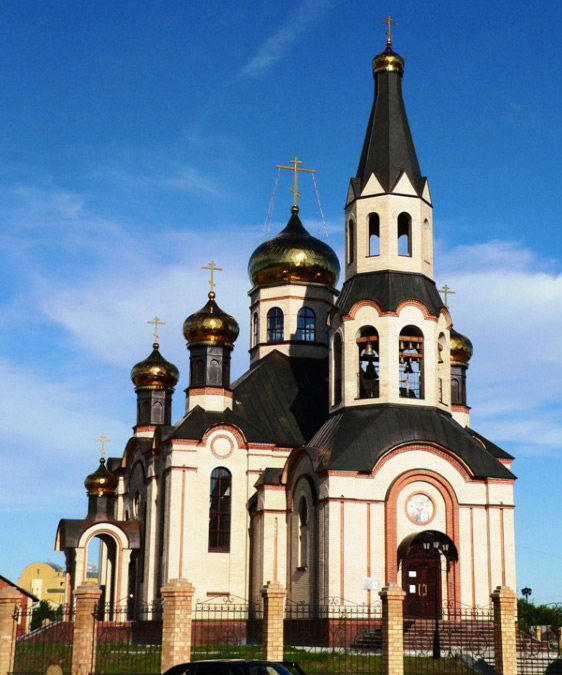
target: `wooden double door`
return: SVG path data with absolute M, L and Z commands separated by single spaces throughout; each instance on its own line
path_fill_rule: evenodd
M 411 618 L 435 618 L 436 607 L 440 618 L 441 615 L 441 600 L 442 596 L 441 581 L 441 562 L 440 557 L 431 554 L 427 555 L 417 552 L 402 560 L 402 583 L 405 594 L 404 609 L 404 616 Z

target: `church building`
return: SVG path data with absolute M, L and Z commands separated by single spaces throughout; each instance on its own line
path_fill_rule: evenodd
M 224 598 L 256 600 L 268 580 L 283 583 L 290 601 L 319 604 L 333 598 L 361 604 L 376 602 L 381 586 L 394 581 L 405 589 L 405 614 L 431 613 L 446 600 L 472 607 L 488 605 L 490 592 L 500 584 L 516 588 L 512 456 L 471 428 L 467 391 L 467 371 L 472 353 L 471 341 L 454 329 L 451 315 L 434 282 L 432 204 L 428 181 L 421 172 L 402 97 L 404 59 L 393 51 L 390 37 L 384 51 L 373 59 L 374 100 L 356 173 L 350 181 L 345 202 L 345 260 L 340 263 L 333 249 L 304 229 L 295 197 L 286 228 L 254 250 L 249 262 L 251 343 L 249 369 L 232 383 L 229 364 L 239 331 L 238 322 L 218 305 L 213 283 L 205 305 L 187 317 L 183 325 L 189 356 L 188 384 L 180 412 L 172 413 L 172 398 L 179 379 L 179 370 L 162 356 L 157 338 L 150 355 L 131 369 L 138 407 L 134 431 L 121 456 L 105 459 L 85 481 L 89 502 L 85 519 L 60 521 L 55 548 L 65 552 L 70 590 L 86 580 L 89 544 L 100 539 L 100 580 L 106 601 L 116 607 L 128 600 L 138 606 L 158 600 L 161 587 L 173 578 L 185 578 L 194 585 L 196 601 Z M 336 289 L 341 270 L 344 284 Z

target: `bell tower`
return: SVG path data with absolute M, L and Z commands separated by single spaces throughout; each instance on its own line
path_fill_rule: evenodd
M 356 174 L 350 181 L 345 208 L 346 243 L 345 254 L 345 282 L 337 303 L 338 314 L 333 319 L 331 329 L 331 408 L 381 403 L 436 406 L 450 411 L 451 397 L 449 350 L 451 320 L 448 311 L 437 290 L 433 278 L 433 243 L 432 204 L 427 180 L 421 173 L 402 97 L 403 58 L 393 50 L 389 31 L 385 50 L 374 58 L 372 64 L 375 83 L 375 95 Z

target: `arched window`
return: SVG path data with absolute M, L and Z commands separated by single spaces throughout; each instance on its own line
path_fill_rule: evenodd
M 374 327 L 370 326 L 364 326 L 358 332 L 356 338 L 358 349 L 359 366 L 358 373 L 358 398 L 377 398 L 379 395 L 379 342 L 378 333 Z
M 349 265 L 354 261 L 355 253 L 355 240 L 354 223 L 351 219 L 348 221 L 347 238 L 347 259 Z
M 412 257 L 412 234 L 411 230 L 412 224 L 411 216 L 405 212 L 401 212 L 398 217 L 398 226 L 397 230 L 398 242 L 398 254 L 402 256 Z
M 209 551 L 220 552 L 228 552 L 230 548 L 231 510 L 231 485 L 232 481 L 231 474 L 227 469 L 221 467 L 213 470 L 211 474 L 210 483 L 209 530 Z
M 333 373 L 334 387 L 334 406 L 340 403 L 342 399 L 342 341 L 340 333 L 336 333 L 333 342 L 333 359 L 334 369 Z
M 309 516 L 308 509 L 308 505 L 306 497 L 302 495 L 299 501 L 299 550 L 298 561 L 299 567 L 304 568 L 308 565 L 308 520 Z
M 252 336 L 252 346 L 254 347 L 258 345 L 259 339 L 259 331 L 258 314 L 256 311 L 253 315 Z
M 447 345 L 444 333 L 440 333 L 437 343 L 437 362 L 438 384 L 438 391 L 439 403 L 448 404 L 448 399 L 444 384 L 447 370 L 446 367 L 446 349 Z
M 297 317 L 297 341 L 314 342 L 316 338 L 316 334 L 315 319 L 316 321 L 315 313 L 310 307 L 304 307 L 299 310 Z
M 209 364 L 209 379 L 208 384 L 213 385 L 222 385 L 221 376 L 221 370 L 219 361 L 216 359 L 212 359 Z
M 376 256 L 380 255 L 380 222 L 379 215 L 375 213 L 371 213 L 369 217 L 369 256 Z
M 282 310 L 278 307 L 272 307 L 267 314 L 267 341 L 272 342 L 283 341 L 284 323 L 284 316 Z
M 199 386 L 205 384 L 205 361 L 202 359 L 197 359 L 191 362 L 192 375 L 191 380 L 191 386 Z
M 399 341 L 399 366 L 400 378 L 399 389 L 401 397 L 422 399 L 424 397 L 423 384 L 423 335 L 420 329 L 410 325 L 401 330 Z

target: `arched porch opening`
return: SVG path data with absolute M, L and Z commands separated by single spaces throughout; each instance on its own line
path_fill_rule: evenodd
M 454 543 L 446 534 L 436 530 L 425 530 L 405 537 L 398 547 L 398 559 L 402 574 L 402 587 L 405 593 L 404 616 L 410 618 L 442 618 L 443 602 L 454 599 L 454 581 L 451 568 L 458 560 L 458 552 Z

